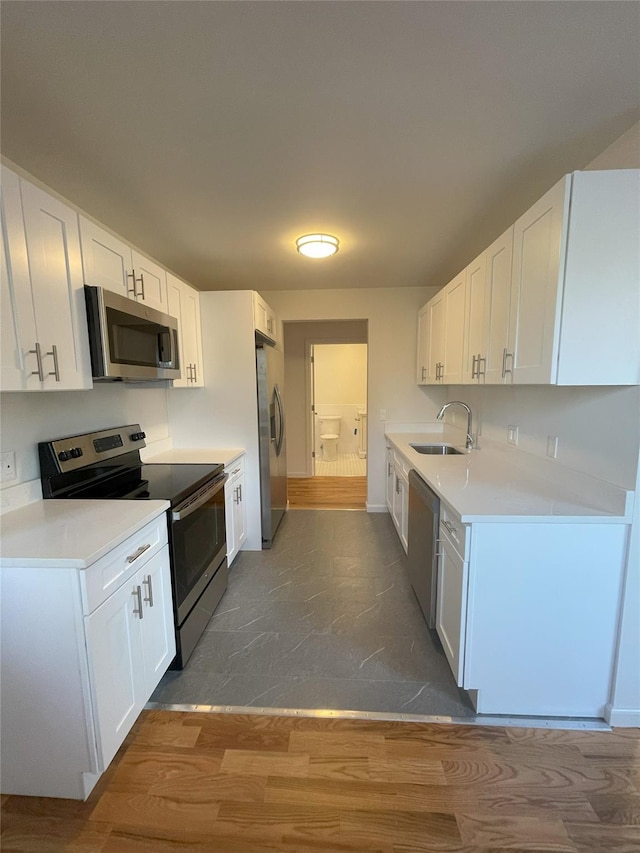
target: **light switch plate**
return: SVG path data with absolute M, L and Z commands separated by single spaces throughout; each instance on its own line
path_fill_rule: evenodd
M 518 446 L 518 437 L 519 427 L 516 425 L 508 425 L 507 432 L 507 440 L 510 444 Z
M 558 436 L 548 436 L 547 441 L 547 456 L 554 459 L 557 458 L 558 448 Z

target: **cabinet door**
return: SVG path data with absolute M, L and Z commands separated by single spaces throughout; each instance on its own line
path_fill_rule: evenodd
M 433 384 L 442 380 L 444 357 L 445 327 L 445 306 L 444 293 L 440 292 L 428 303 L 429 309 L 428 332 L 428 361 L 427 380 L 428 384 Z
M 464 667 L 464 640 L 466 629 L 466 616 L 468 573 L 468 564 L 464 562 L 448 540 L 441 526 L 440 531 L 440 554 L 438 564 L 438 577 L 436 615 L 436 629 L 457 684 L 462 687 Z
M 275 341 L 277 340 L 277 322 L 273 311 L 262 297 L 258 293 L 254 293 L 254 320 L 255 328 L 263 334 Z
M 136 575 L 136 584 L 141 586 L 143 598 L 143 618 L 140 623 L 142 638 L 142 649 L 144 669 L 144 692 L 142 698 L 144 703 L 156 687 L 175 655 L 175 638 L 168 548 L 164 546 L 162 550 L 149 559 Z
M 199 293 L 187 285 L 183 285 L 181 306 L 182 312 L 181 316 L 182 320 L 181 325 L 183 340 L 185 363 L 188 369 L 189 377 L 189 387 L 203 387 L 204 383 L 203 374 L 203 364 L 200 317 Z
M 417 384 L 422 385 L 427 384 L 428 364 L 428 347 L 429 305 L 427 304 L 420 309 L 418 316 L 417 343 L 416 374 L 416 380 Z
M 386 503 L 390 513 L 393 514 L 393 497 L 395 485 L 395 480 L 393 454 L 393 450 L 387 447 L 386 460 Z
M 486 253 L 485 251 L 465 269 L 466 285 L 464 351 L 463 376 L 462 381 L 466 384 L 484 381 L 486 358 L 485 302 Z
M 444 299 L 445 305 L 445 317 L 444 366 L 442 372 L 442 380 L 444 384 L 461 384 L 463 375 L 464 340 L 465 302 L 465 291 L 466 277 L 464 271 L 445 287 Z
M 227 562 L 230 567 L 237 554 L 238 549 L 236 545 L 234 522 L 235 518 L 235 489 L 236 477 L 230 477 L 225 484 L 225 518 L 227 551 Z
M 167 276 L 167 313 L 178 320 L 178 338 L 180 373 L 180 379 L 173 379 L 173 388 L 184 388 L 190 385 L 190 378 L 191 372 L 188 367 L 185 352 L 185 336 L 183 332 L 183 291 L 182 282 L 174 276 L 168 273 Z
M 486 352 L 485 376 L 484 381 L 488 384 L 504 384 L 511 379 L 507 370 L 511 368 L 511 363 L 508 357 L 509 316 L 513 249 L 513 225 L 486 250 L 485 310 Z
M 85 623 L 95 726 L 97 738 L 100 769 L 105 770 L 148 699 L 140 688 L 145 679 L 141 632 L 141 618 L 133 611 L 138 609 L 137 581 L 131 580 L 124 584 L 89 616 L 85 617 Z
M 168 314 L 167 305 L 166 271 L 156 263 L 137 252 L 133 249 L 132 254 L 133 271 L 135 275 L 135 298 L 147 305 Z
M 25 390 L 40 390 L 41 386 L 37 371 L 35 348 L 37 338 L 31 291 L 31 287 L 22 213 L 19 177 L 3 166 L 0 196 L 2 229 L 1 254 L 0 341 L 0 391 Z
M 402 480 L 398 468 L 394 467 L 393 481 L 392 504 L 391 513 L 394 524 L 399 535 L 400 535 L 402 524 Z
M 121 240 L 80 215 L 79 219 L 84 277 L 84 284 L 92 286 L 99 286 L 124 296 L 133 297 L 133 282 L 130 274 L 132 270 L 132 257 L 131 248 Z
M 514 223 L 513 266 L 509 331 L 509 350 L 512 360 L 512 382 L 530 384 L 555 382 L 560 328 L 560 313 L 562 294 L 561 277 L 564 271 L 564 237 L 568 224 L 569 201 L 571 177 L 567 175 Z
M 243 472 L 238 477 L 236 485 L 237 493 L 234 505 L 234 523 L 235 545 L 237 550 L 240 550 L 246 539 L 246 515 L 244 499 L 245 497 L 244 493 L 245 479 Z
M 22 205 L 37 335 L 41 347 L 44 379 L 40 386 L 45 390 L 56 390 L 92 388 L 80 247 L 78 219 L 76 212 L 33 185 L 21 180 Z

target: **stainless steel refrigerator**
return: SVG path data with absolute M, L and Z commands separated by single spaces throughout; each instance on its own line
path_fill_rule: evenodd
M 284 378 L 284 353 L 271 344 L 269 340 L 256 333 L 257 398 L 258 404 L 260 475 L 262 533 L 262 548 L 270 548 L 287 507 L 287 481 L 285 427 L 285 418 L 283 398 Z

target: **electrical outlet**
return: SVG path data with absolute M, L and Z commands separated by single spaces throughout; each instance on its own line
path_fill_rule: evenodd
M 508 425 L 507 432 L 507 439 L 508 443 L 514 445 L 518 446 L 518 439 L 519 427 L 516 425 Z
M 547 441 L 547 456 L 554 459 L 557 458 L 558 448 L 558 436 L 548 436 Z
M 15 452 L 11 451 L 0 453 L 0 482 L 6 482 L 15 480 L 17 475 L 16 470 L 16 465 Z
M 380 409 L 379 412 L 379 420 L 382 421 L 386 421 L 387 416 L 387 412 L 386 409 Z

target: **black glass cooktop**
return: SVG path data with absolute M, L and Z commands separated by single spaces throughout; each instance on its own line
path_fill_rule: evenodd
M 65 495 L 65 497 L 127 499 L 153 499 L 170 501 L 172 506 L 176 506 L 184 499 L 223 472 L 223 465 L 183 464 L 141 464 L 141 465 L 122 470 L 113 476 L 86 484 Z

